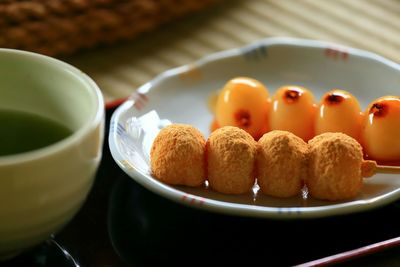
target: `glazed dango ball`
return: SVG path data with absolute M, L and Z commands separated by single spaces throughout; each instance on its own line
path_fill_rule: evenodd
M 312 138 L 314 134 L 314 125 L 316 109 L 316 105 L 314 103 L 314 96 L 308 89 L 298 86 L 284 86 L 277 90 L 272 100 L 272 107 L 269 116 L 270 130 L 282 130 L 291 132 L 306 141 Z
M 375 100 L 370 104 L 365 113 L 364 125 L 362 134 L 362 138 L 365 151 L 369 158 L 380 161 L 400 161 L 400 97 L 396 96 L 385 96 Z
M 217 127 L 230 126 L 235 126 L 244 130 L 256 139 L 262 136 L 267 130 L 268 99 L 269 95 L 267 88 L 260 82 L 254 79 L 243 77 L 240 77 L 229 80 L 223 88 L 218 97 L 215 110 L 216 120 Z
M 327 132 L 342 132 L 352 137 L 358 141 L 360 141 L 360 137 L 362 125 L 362 120 L 363 116 L 361 112 L 360 106 L 356 98 L 351 94 L 343 90 L 335 89 L 328 92 L 322 97 L 318 110 L 315 123 L 315 136 Z

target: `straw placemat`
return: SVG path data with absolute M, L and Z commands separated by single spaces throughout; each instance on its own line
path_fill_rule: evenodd
M 108 101 L 128 96 L 139 86 L 165 70 L 192 62 L 208 54 L 226 49 L 238 47 L 266 37 L 279 36 L 297 37 L 329 41 L 372 51 L 400 63 L 400 0 L 331 0 L 327 1 L 315 0 L 238 0 L 236 1 L 225 1 L 203 13 L 197 14 L 189 19 L 181 20 L 131 42 L 82 54 L 65 59 L 89 74 L 99 85 Z
M 204 0 L 200 1 L 194 0 L 53 0 L 49 1 L 31 0 L 0 0 L 0 47 L 14 48 L 36 52 L 52 56 L 71 54 L 79 50 L 92 48 L 103 44 L 112 44 L 122 40 L 131 39 L 146 31 L 150 31 L 168 22 L 200 10 L 214 4 L 215 0 Z

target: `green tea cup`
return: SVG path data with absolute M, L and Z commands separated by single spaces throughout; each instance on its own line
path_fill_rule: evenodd
M 101 159 L 104 131 L 104 105 L 102 95 L 97 85 L 85 74 L 71 65 L 47 56 L 22 51 L 7 49 L 0 49 L 0 117 L 4 119 L 0 126 L 0 131 L 4 131 L 9 135 L 0 135 L 0 143 L 15 142 L 8 146 L 12 150 L 0 151 L 0 260 L 10 258 L 22 251 L 42 242 L 64 227 L 78 211 L 84 202 L 91 188 Z M 43 144 L 26 148 L 25 144 L 32 145 L 38 137 L 46 139 L 55 125 L 63 126 L 69 133 Z M 31 118 L 41 118 L 48 127 L 43 129 Z M 32 123 L 33 127 L 19 128 L 13 125 L 25 126 Z M 35 127 L 43 131 L 34 132 Z M 21 131 L 26 132 L 21 137 Z M 0 146 L 0 150 L 7 146 Z M 22 150 L 12 151 L 17 148 Z

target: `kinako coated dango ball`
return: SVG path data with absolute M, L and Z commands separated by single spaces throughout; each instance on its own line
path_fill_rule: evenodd
M 368 107 L 365 113 L 362 134 L 362 142 L 368 158 L 383 162 L 400 162 L 400 96 L 384 96 L 373 101 Z
M 200 131 L 192 126 L 183 124 L 172 124 L 162 129 L 156 137 L 151 148 L 150 156 L 151 174 L 157 179 L 168 184 L 176 185 L 199 186 L 203 184 L 206 178 L 205 149 L 206 141 Z
M 268 129 L 267 117 L 269 105 L 268 99 L 269 95 L 267 88 L 260 82 L 254 79 L 243 77 L 238 77 L 228 81 L 222 89 L 216 102 L 215 112 L 216 120 L 215 125 L 219 125 L 217 127 L 213 127 L 213 130 L 218 127 L 229 126 L 235 126 L 244 130 L 256 139 L 260 138 Z
M 207 170 L 209 185 L 215 191 L 226 194 L 241 194 L 249 192 L 252 188 L 255 182 L 255 175 L 254 168 L 257 149 L 257 143 L 249 133 L 237 127 L 230 126 L 226 126 L 218 129 L 211 133 L 206 143 L 206 148 Z
M 350 199 L 356 197 L 363 185 L 363 166 L 364 162 L 363 157 L 362 147 L 354 138 L 342 133 L 332 133 L 328 132 L 316 136 L 308 142 L 309 146 L 308 155 L 308 174 L 305 180 L 309 193 L 314 198 L 323 200 L 336 201 Z
M 317 108 L 314 102 L 314 96 L 308 89 L 298 86 L 283 86 L 277 90 L 272 99 L 271 108 L 269 112 L 269 120 L 270 130 L 279 130 L 288 131 L 307 141 L 314 136 L 314 130 L 315 116 Z
M 315 136 L 327 132 L 342 132 L 352 137 L 360 142 L 360 138 L 363 116 L 360 106 L 356 98 L 351 94 L 343 90 L 335 89 L 324 94 L 319 105 L 315 123 Z
M 300 195 L 304 180 L 307 174 L 307 157 L 308 145 L 302 139 L 287 131 L 274 130 L 265 134 L 258 140 L 258 151 L 256 159 L 256 175 L 258 184 L 262 193 L 272 196 L 279 197 L 290 197 Z

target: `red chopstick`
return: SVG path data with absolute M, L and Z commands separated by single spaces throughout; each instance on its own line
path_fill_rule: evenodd
M 326 266 L 339 263 L 344 262 L 348 260 L 374 253 L 378 252 L 391 247 L 400 246 L 400 237 L 395 238 L 376 243 L 359 248 L 327 257 L 312 261 L 294 266 L 295 267 L 307 267 L 311 266 L 316 267 Z

